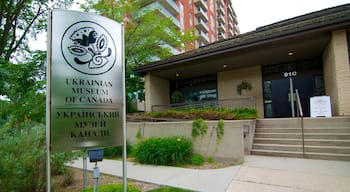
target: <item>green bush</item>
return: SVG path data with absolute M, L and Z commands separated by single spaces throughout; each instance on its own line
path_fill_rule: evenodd
M 207 120 L 217 120 L 221 119 L 226 120 L 249 119 L 253 119 L 257 118 L 257 110 L 254 108 L 238 108 L 234 109 L 220 108 L 206 108 L 202 109 L 194 108 L 188 108 L 190 109 L 174 110 L 170 110 L 159 112 L 151 112 L 146 114 L 146 115 L 154 117 L 170 118 L 187 119 L 197 119 L 201 118 Z
M 40 191 L 44 191 L 46 183 L 46 158 L 45 135 L 45 125 L 39 125 L 28 124 L 21 129 L 16 129 L 5 127 L 0 127 L 0 191 L 14 191 L 19 192 L 24 191 L 29 192 Z M 58 174 L 65 171 L 64 163 L 74 158 L 73 153 L 61 153 L 51 152 L 51 170 L 53 174 Z
M 45 144 L 44 146 L 45 139 L 44 128 L 36 126 L 30 129 L 21 131 L 7 128 L 2 128 L 0 136 L 0 164 L 2 169 L 0 172 L 0 189 L 3 191 L 39 191 L 45 188 Z
M 101 192 L 123 192 L 123 185 L 121 184 L 107 184 L 99 186 L 98 191 Z M 127 190 L 127 192 L 140 192 L 142 191 L 138 188 L 131 185 L 128 185 Z M 88 188 L 81 191 L 82 192 L 93 192 L 93 188 Z
M 112 147 L 104 148 L 104 156 L 107 157 L 111 158 L 116 157 L 121 157 L 123 154 L 123 146 L 114 146 L 116 147 Z M 132 150 L 132 145 L 127 140 L 126 144 L 127 144 L 126 146 L 127 154 L 130 154 Z
M 135 147 L 134 154 L 135 159 L 139 162 L 144 164 L 167 165 L 171 165 L 178 164 L 185 161 L 185 160 L 189 159 L 192 153 L 192 144 L 191 140 L 184 137 L 168 137 L 166 138 L 152 138 L 146 139 L 142 141 Z
M 202 165 L 204 163 L 204 159 L 202 155 L 198 154 L 196 154 L 192 156 L 191 159 L 191 164 L 196 165 Z

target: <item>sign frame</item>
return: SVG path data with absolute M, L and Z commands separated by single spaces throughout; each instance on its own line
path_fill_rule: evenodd
M 47 71 L 46 75 L 47 81 L 46 114 L 46 191 L 51 191 L 51 179 L 50 158 L 51 150 L 66 150 L 83 149 L 123 145 L 123 191 L 127 191 L 126 166 L 126 109 L 125 86 L 125 69 L 124 36 L 124 28 L 123 24 L 117 23 L 110 19 L 100 16 L 83 12 L 63 10 L 50 10 L 48 16 L 47 51 Z M 102 78 L 89 82 L 102 82 L 96 86 L 106 85 L 107 89 L 99 89 L 93 88 L 88 91 L 91 83 L 87 83 L 80 89 L 85 89 L 85 93 L 95 94 L 97 98 L 98 92 L 105 95 L 107 99 L 95 99 L 102 102 L 97 105 L 93 105 L 97 110 L 104 109 L 113 110 L 113 107 L 117 107 L 118 111 L 110 114 L 118 114 L 118 121 L 115 125 L 113 120 L 99 124 L 103 126 L 110 123 L 111 129 L 118 129 L 118 132 L 111 134 L 111 138 L 118 140 L 105 143 L 105 140 L 98 142 L 93 142 L 87 145 L 79 145 L 70 146 L 63 142 L 64 147 L 52 145 L 52 141 L 56 139 L 52 137 L 52 125 L 58 122 L 52 121 L 53 114 L 59 114 L 51 107 L 60 102 L 56 98 L 52 98 L 53 93 L 57 93 L 58 88 L 51 86 L 53 82 L 52 75 L 53 77 L 55 67 L 52 66 L 56 61 L 58 43 L 53 31 L 56 35 L 56 23 L 53 19 L 56 13 L 70 14 L 78 18 L 75 23 L 79 23 L 78 29 L 67 30 L 64 34 L 70 34 L 66 37 L 71 38 L 71 42 L 68 41 L 59 43 L 62 49 L 64 44 L 70 51 L 65 53 L 61 52 L 63 54 L 75 53 L 75 56 L 80 60 L 70 59 L 66 54 L 64 60 L 70 64 L 65 66 L 66 69 L 69 68 L 85 75 L 95 76 L 106 73 L 111 73 L 119 65 L 118 74 L 120 79 L 118 83 L 119 92 L 116 95 L 115 90 L 109 89 L 114 85 L 115 81 L 106 81 Z M 82 47 L 95 42 L 95 56 L 99 54 L 104 56 L 109 62 L 108 56 L 112 55 L 113 47 L 108 47 L 108 42 L 115 36 L 108 33 L 111 31 L 111 26 L 106 27 L 106 35 L 100 35 L 105 33 L 101 32 L 105 25 L 112 25 L 119 25 L 119 35 L 120 39 L 118 44 L 119 50 L 115 49 L 118 52 L 114 63 L 110 64 L 105 62 L 101 64 L 96 59 L 95 62 L 85 62 L 93 60 L 91 58 L 86 60 L 86 56 L 80 59 L 78 56 L 82 56 L 84 51 Z M 84 22 L 89 22 L 89 17 L 95 25 L 95 33 L 85 33 L 85 35 L 90 34 L 88 41 L 84 41 L 83 34 L 78 38 L 72 39 L 74 33 L 81 29 L 85 28 L 91 30 L 90 26 L 86 26 L 82 25 L 81 17 Z M 94 115 L 100 118 L 102 113 L 102 117 L 111 117 L 112 120 L 117 115 L 106 115 L 100 111 L 92 111 L 89 116 Z M 81 68 L 81 66 L 72 64 L 72 61 L 79 64 L 88 65 L 92 69 L 97 69 L 95 74 L 88 74 L 87 68 Z M 61 19 L 60 24 L 68 24 L 74 17 L 69 16 Z M 106 101 L 110 104 L 118 103 L 116 106 L 104 106 L 102 101 Z M 74 88 L 79 91 L 73 92 L 83 97 L 83 92 L 78 88 Z M 81 97 L 80 110 L 86 105 Z M 60 69 L 62 74 L 66 71 Z M 92 105 L 87 108 L 92 110 Z M 67 114 L 62 113 L 64 118 Z M 96 124 L 90 123 L 91 127 Z M 68 73 L 76 78 L 74 74 Z M 73 91 L 72 85 L 70 90 Z
M 124 62 L 123 25 L 104 17 L 83 12 L 62 10 L 54 10 L 51 14 L 51 39 L 49 39 L 51 58 L 48 63 L 49 79 L 48 87 L 50 87 L 49 97 L 50 115 L 50 146 L 52 150 L 60 150 L 64 151 L 69 150 L 94 148 L 115 146 L 123 144 L 123 125 L 125 114 L 124 107 L 125 103 L 124 98 L 125 93 L 124 88 Z

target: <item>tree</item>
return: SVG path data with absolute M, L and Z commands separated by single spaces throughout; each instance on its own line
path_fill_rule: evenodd
M 0 113 L 7 113 L 2 116 L 8 120 L 9 126 L 14 128 L 19 126 L 20 123 L 25 122 L 32 121 L 40 123 L 45 123 L 45 91 L 44 93 L 45 86 L 45 70 L 44 65 L 46 56 L 44 51 L 35 51 L 33 54 L 31 59 L 26 63 L 22 64 L 13 64 L 7 61 L 0 61 L 0 95 L 6 96 L 7 100 L 1 101 L 3 106 L 7 105 L 7 108 L 1 109 Z
M 143 86 L 143 79 L 133 74 L 132 69 L 135 67 L 149 63 L 158 59 L 164 59 L 173 55 L 173 48 L 182 49 L 184 43 L 194 41 L 193 31 L 184 32 L 179 30 L 172 22 L 170 18 L 160 16 L 159 10 L 155 9 L 147 9 L 146 6 L 153 2 L 152 0 L 121 0 L 117 1 L 113 0 L 100 0 L 96 3 L 92 0 L 90 0 L 84 8 L 87 11 L 95 10 L 96 13 L 124 24 L 125 30 L 125 49 L 126 71 L 126 83 L 127 101 L 129 102 L 137 97 L 142 100 L 144 99 Z
M 5 0 L 0 2 L 0 23 L 1 21 L 0 30 L 0 59 L 8 61 L 13 57 L 17 58 L 12 54 L 17 53 L 23 60 L 23 56 L 24 56 L 29 54 L 28 39 L 30 37 L 35 39 L 37 34 L 40 32 L 45 31 L 46 27 L 47 15 L 46 15 L 50 7 L 53 8 L 66 7 L 70 5 L 74 0 L 55 1 L 55 3 L 49 3 L 52 1 L 42 0 Z

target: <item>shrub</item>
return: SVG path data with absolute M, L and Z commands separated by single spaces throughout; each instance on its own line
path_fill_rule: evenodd
M 165 138 L 150 138 L 142 141 L 135 147 L 134 156 L 137 161 L 144 164 L 167 165 L 179 164 L 179 163 L 183 162 L 189 158 L 192 152 L 192 145 L 191 140 L 184 137 L 169 137 Z
M 177 119 L 197 119 L 201 118 L 207 120 L 217 120 L 221 119 L 226 120 L 247 119 L 253 119 L 257 118 L 257 110 L 253 108 L 238 108 L 234 109 L 220 108 L 206 108 L 202 109 L 192 108 L 187 108 L 189 109 L 177 110 L 169 110 L 161 112 L 151 112 L 146 114 L 153 117 L 179 118 Z
M 191 135 L 194 139 L 195 138 L 199 136 L 204 136 L 206 134 L 208 127 L 205 121 L 201 118 L 197 119 L 192 122 L 192 131 Z
M 204 163 L 204 159 L 202 155 L 198 154 L 196 154 L 192 156 L 191 159 L 191 164 L 196 165 L 202 165 Z
M 43 191 L 45 188 L 46 178 L 45 180 L 46 172 L 46 162 L 45 131 L 45 125 L 39 125 L 28 124 L 21 129 L 14 129 L 6 127 L 0 128 L 0 191 Z M 53 174 L 58 174 L 65 171 L 64 163 L 74 158 L 71 152 L 67 153 L 63 153 L 51 152 L 51 169 Z
M 101 192 L 123 192 L 123 185 L 121 184 L 107 184 L 99 186 L 98 191 Z M 140 192 L 142 191 L 138 188 L 134 186 L 130 185 L 128 185 L 127 190 L 127 192 Z M 82 192 L 93 192 L 93 188 L 88 188 L 81 191 Z
M 114 146 L 116 147 L 112 147 L 104 148 L 104 156 L 107 157 L 111 158 L 115 157 L 119 157 L 123 155 L 123 146 Z M 127 140 L 126 145 L 127 154 L 130 154 L 132 150 L 132 145 Z

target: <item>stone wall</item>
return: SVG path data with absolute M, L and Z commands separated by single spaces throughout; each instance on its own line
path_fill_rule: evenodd
M 232 161 L 236 163 L 242 163 L 244 160 L 244 155 L 250 153 L 255 130 L 255 120 L 236 120 L 232 121 L 224 121 L 224 134 L 220 142 L 217 142 L 216 132 L 216 128 L 218 121 L 206 121 L 208 127 L 207 134 L 201 138 L 192 139 L 194 146 L 193 153 L 198 153 L 206 157 L 213 157 L 214 159 L 218 159 Z M 183 121 L 179 122 L 127 122 L 127 140 L 134 145 L 139 141 L 136 136 L 139 132 L 143 138 L 177 136 L 184 136 L 191 139 L 192 125 L 192 121 Z

